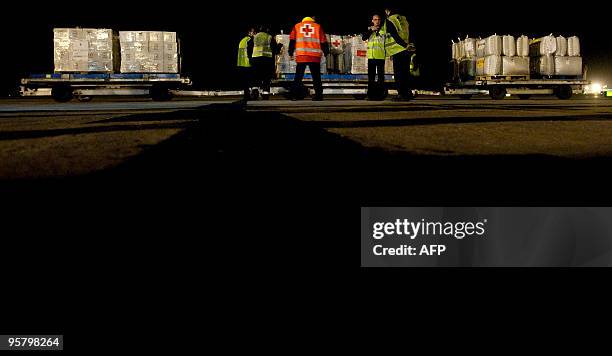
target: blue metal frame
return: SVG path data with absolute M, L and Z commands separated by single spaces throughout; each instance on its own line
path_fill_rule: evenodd
M 322 81 L 368 81 L 368 74 L 322 74 L 321 77 Z M 288 73 L 286 74 L 280 74 L 278 79 L 285 80 L 294 80 L 295 74 Z M 386 74 L 384 79 L 389 81 L 393 80 L 393 74 Z M 312 74 L 305 74 L 303 79 L 312 79 Z
M 115 74 L 109 73 L 48 73 L 44 74 L 34 74 L 30 75 L 29 79 L 101 79 L 180 79 L 180 74 L 156 73 L 119 73 Z

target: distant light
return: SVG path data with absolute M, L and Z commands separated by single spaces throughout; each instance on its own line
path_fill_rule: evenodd
M 511 95 L 512 94 L 506 93 L 506 97 L 510 97 Z
M 603 87 L 600 83 L 593 83 L 590 88 L 591 92 L 596 93 L 602 92 L 601 91 Z

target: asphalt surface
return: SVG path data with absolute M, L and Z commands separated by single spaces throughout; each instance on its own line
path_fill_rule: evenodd
M 3 99 L 0 103 L 0 177 L 6 186 L 48 187 L 51 182 L 71 187 L 130 187 L 143 190 L 150 184 L 163 182 L 154 190 L 163 192 L 166 186 L 203 193 L 226 191 L 237 196 L 244 194 L 261 197 L 260 189 L 275 193 L 304 185 L 306 190 L 297 190 L 302 197 L 325 199 L 330 194 L 338 199 L 355 198 L 355 188 L 359 191 L 359 204 L 404 202 L 408 198 L 416 202 L 447 201 L 532 201 L 534 191 L 542 201 L 601 201 L 607 199 L 607 190 L 601 173 L 612 161 L 612 100 L 578 97 L 566 102 L 548 96 L 525 101 L 512 97 L 497 102 L 481 96 L 468 100 L 444 97 L 422 97 L 407 103 L 390 101 L 378 102 L 328 97 L 324 102 L 275 100 L 250 102 L 245 107 L 234 98 L 207 100 L 180 99 L 162 103 L 137 98 L 111 99 L 97 98 L 89 103 L 55 103 L 45 98 Z M 578 184 L 590 192 L 558 194 L 555 184 Z M 494 196 L 479 189 L 484 183 L 493 184 L 497 192 Z M 568 175 L 579 175 L 577 180 L 567 180 Z
M 350 240 L 340 238 L 359 234 L 360 206 L 608 206 L 612 198 L 608 169 L 612 164 L 612 100 L 580 98 L 568 101 L 546 98 L 524 101 L 512 99 L 496 102 L 481 97 L 470 100 L 430 97 L 407 103 L 360 101 L 327 97 L 325 102 L 273 100 L 242 105 L 229 98 L 225 100 L 180 100 L 159 104 L 144 99 L 100 100 L 84 103 L 56 104 L 47 99 L 0 99 L 0 221 L 6 233 L 2 266 L 28 276 L 43 271 L 61 277 L 79 269 L 87 269 L 87 277 L 43 278 L 47 284 L 36 284 L 37 289 L 61 290 L 72 285 L 96 293 L 117 288 L 118 280 L 126 290 L 146 282 L 161 289 L 160 280 L 201 287 L 202 273 L 246 263 L 278 270 L 287 265 L 317 266 L 352 257 Z

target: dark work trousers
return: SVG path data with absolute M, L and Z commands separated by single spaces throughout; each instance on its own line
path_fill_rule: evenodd
M 240 77 L 242 89 L 244 90 L 243 99 L 248 100 L 249 100 L 251 95 L 250 92 L 253 80 L 252 79 L 252 71 L 253 73 L 252 67 L 238 67 L 238 73 Z
M 407 51 L 403 51 L 392 56 L 394 73 L 395 81 L 397 88 L 399 96 L 403 98 L 412 98 L 412 93 L 410 85 L 410 64 L 411 52 Z
M 385 59 L 368 59 L 368 90 L 367 94 L 369 98 L 374 99 L 379 99 L 384 97 L 385 89 Z
M 320 66 L 320 62 L 309 62 L 307 63 L 297 63 L 295 76 L 292 91 L 294 98 L 299 98 L 302 96 L 300 95 L 302 88 L 302 82 L 307 65 L 310 70 L 312 76 L 315 93 L 316 97 L 323 97 L 323 89 L 321 79 Z
M 274 59 L 271 57 L 254 57 L 251 61 L 255 83 L 256 86 L 259 86 L 262 91 L 269 93 L 272 79 L 273 79 L 275 67 Z

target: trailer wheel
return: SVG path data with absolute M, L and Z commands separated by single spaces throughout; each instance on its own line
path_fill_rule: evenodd
M 531 98 L 531 95 L 529 94 L 518 94 L 519 99 L 523 100 L 527 100 Z
M 461 98 L 459 99 L 466 100 L 470 100 L 472 98 L 472 94 L 462 94 L 458 96 Z
M 71 87 L 63 85 L 59 85 L 61 86 L 54 86 L 52 89 L 51 95 L 54 100 L 58 102 L 69 102 L 73 97 L 73 91 Z
M 567 100 L 571 98 L 573 93 L 571 86 L 567 85 L 563 85 L 555 89 L 555 94 L 559 99 L 563 100 Z
M 497 100 L 501 100 L 505 98 L 506 94 L 506 89 L 502 87 L 498 86 L 494 86 L 490 88 L 489 89 L 489 94 L 492 99 Z
M 153 101 L 168 101 L 172 99 L 172 94 L 168 88 L 161 86 L 153 86 L 150 90 L 150 95 Z

